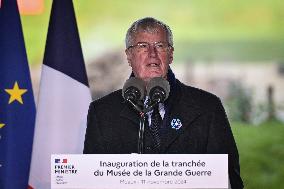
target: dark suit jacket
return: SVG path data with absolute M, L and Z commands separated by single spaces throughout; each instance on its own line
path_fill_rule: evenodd
M 214 95 L 196 88 L 187 86 L 176 80 L 176 92 L 170 103 L 168 115 L 163 121 L 164 126 L 161 150 L 158 153 L 177 154 L 229 154 L 229 175 L 232 188 L 235 189 L 243 188 L 242 181 L 240 175 L 239 158 L 237 149 L 228 120 L 220 100 Z M 102 98 L 91 103 L 89 108 L 87 129 L 84 147 L 84 153 L 91 154 L 124 154 L 137 153 L 137 147 L 139 124 L 139 115 L 123 98 L 120 89 Z M 152 138 L 147 126 L 145 129 L 145 153 L 156 153 L 158 152 L 152 150 Z M 182 127 L 177 130 L 171 128 L 171 119 L 181 119 Z

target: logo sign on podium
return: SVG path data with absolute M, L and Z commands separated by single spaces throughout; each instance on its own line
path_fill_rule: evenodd
M 146 189 L 150 189 L 189 188 L 228 188 L 228 154 L 83 154 L 67 154 L 51 155 L 51 187 L 68 189 L 74 188 L 79 189 Z

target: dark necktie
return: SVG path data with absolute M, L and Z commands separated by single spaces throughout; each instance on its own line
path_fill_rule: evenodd
M 153 137 L 154 143 L 153 147 L 154 149 L 158 149 L 160 147 L 161 143 L 160 133 L 159 133 L 162 121 L 161 115 L 160 115 L 159 111 L 159 107 L 158 105 L 154 107 L 151 117 L 151 121 L 150 130 Z

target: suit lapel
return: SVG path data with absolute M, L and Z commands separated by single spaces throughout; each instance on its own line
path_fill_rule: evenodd
M 186 98 L 183 95 L 182 89 L 182 85 L 181 83 L 177 83 L 178 88 L 177 92 L 175 99 L 170 102 L 169 109 L 169 116 L 166 118 L 165 123 L 166 130 L 164 139 L 161 151 L 163 153 L 165 153 L 171 144 L 176 140 L 177 140 L 180 135 L 190 128 L 192 122 L 201 115 L 201 112 L 192 99 Z M 180 120 L 182 126 L 178 129 L 176 129 L 172 128 L 174 123 L 173 124 L 173 120 Z
M 120 111 L 120 116 L 131 121 L 136 125 L 137 125 L 138 128 L 139 126 L 139 116 L 136 110 L 133 110 L 135 109 L 131 107 L 130 104 L 129 104 L 126 102 L 124 102 L 124 106 L 121 112 Z

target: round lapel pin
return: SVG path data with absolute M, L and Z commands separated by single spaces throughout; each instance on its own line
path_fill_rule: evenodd
M 172 128 L 177 130 L 181 128 L 182 126 L 181 120 L 177 118 L 178 119 L 172 119 L 171 124 L 171 126 Z

